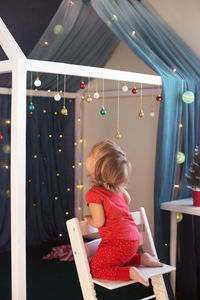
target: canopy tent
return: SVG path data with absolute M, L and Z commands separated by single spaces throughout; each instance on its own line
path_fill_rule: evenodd
M 26 160 L 26 146 L 26 79 L 28 71 L 37 72 L 78 76 L 83 77 L 98 78 L 116 80 L 120 81 L 135 82 L 157 85 L 161 85 L 162 83 L 160 76 L 141 74 L 108 69 L 104 69 L 92 67 L 81 66 L 59 63 L 42 61 L 27 59 L 6 27 L 2 20 L 0 20 L 0 44 L 9 59 L 0 62 L 0 74 L 12 72 L 12 91 L 11 114 L 11 244 L 12 266 L 12 300 L 26 300 L 26 217 L 25 204 Z

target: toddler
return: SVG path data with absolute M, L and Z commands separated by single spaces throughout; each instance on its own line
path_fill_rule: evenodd
M 132 265 L 139 265 L 155 267 L 159 267 L 163 265 L 158 260 L 147 253 L 137 253 L 140 239 L 140 234 L 137 229 L 134 221 L 129 211 L 128 205 L 131 200 L 130 196 L 126 190 L 130 172 L 131 165 L 127 159 L 125 154 L 117 144 L 109 140 L 105 140 L 94 145 L 90 153 L 85 162 L 86 169 L 91 177 L 91 188 L 86 194 L 86 200 L 90 210 L 91 216 L 85 216 L 84 220 L 92 226 L 98 228 L 101 239 L 98 249 L 91 261 L 90 267 L 93 277 L 111 280 L 134 280 L 139 282 L 145 286 L 149 286 L 148 278 L 143 277 L 137 269 Z

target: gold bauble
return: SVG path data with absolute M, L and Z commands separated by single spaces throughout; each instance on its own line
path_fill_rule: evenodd
M 141 109 L 138 115 L 139 115 L 140 118 L 144 117 L 144 113 L 142 109 Z
M 120 139 L 121 137 L 121 135 L 119 131 L 118 130 L 115 136 L 116 139 Z
M 66 116 L 67 114 L 68 116 L 68 112 L 65 106 L 63 106 L 63 108 L 61 110 L 61 114 Z
M 86 100 L 88 103 L 92 102 L 92 99 L 90 95 L 88 95 L 88 98 L 87 96 Z

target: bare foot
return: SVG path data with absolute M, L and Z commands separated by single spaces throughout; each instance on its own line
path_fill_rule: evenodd
M 148 267 L 162 267 L 163 265 L 158 259 L 145 252 L 145 254 L 144 252 L 141 256 L 141 265 Z
M 129 270 L 129 278 L 135 281 L 139 282 L 145 286 L 148 287 L 149 285 L 149 283 L 148 278 L 142 276 L 139 272 L 135 267 L 131 267 Z

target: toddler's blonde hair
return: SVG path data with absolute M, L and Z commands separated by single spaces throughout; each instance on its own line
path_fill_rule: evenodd
M 104 140 L 94 145 L 90 153 L 94 155 L 95 162 L 95 166 L 94 175 L 91 181 L 93 186 L 102 186 L 106 189 L 113 192 L 118 192 L 127 185 L 131 169 L 131 165 L 127 158 L 125 154 L 121 149 L 115 142 L 108 140 Z

